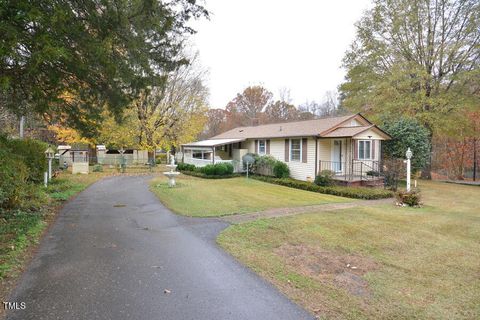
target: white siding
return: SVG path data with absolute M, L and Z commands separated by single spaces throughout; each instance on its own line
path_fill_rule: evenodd
M 318 142 L 319 143 L 318 150 L 318 160 L 325 161 L 331 161 L 331 139 L 319 139 Z
M 251 153 L 256 153 L 255 146 L 255 139 L 248 139 L 242 143 L 242 148 L 244 149 L 248 149 L 248 152 Z
M 290 161 L 286 162 L 290 170 L 290 174 L 292 178 L 300 180 L 314 179 L 315 169 L 315 139 L 312 138 L 308 138 L 307 143 L 307 163 L 300 162 L 294 161 Z M 285 139 L 270 139 L 270 155 L 279 160 L 285 162 Z
M 277 159 L 278 160 L 285 162 L 284 156 L 285 148 L 285 139 L 271 139 L 270 142 L 270 155 Z
M 364 140 L 373 139 L 384 140 L 384 138 L 375 131 L 371 129 L 368 130 L 363 132 L 357 135 L 355 135 L 354 139 Z M 370 139 L 369 137 L 370 135 Z

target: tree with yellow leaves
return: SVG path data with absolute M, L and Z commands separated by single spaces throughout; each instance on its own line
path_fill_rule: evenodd
M 141 134 L 139 127 L 139 123 L 134 109 L 130 108 L 124 111 L 122 119 L 118 121 L 109 113 L 105 112 L 103 116 L 103 120 L 100 127 L 98 136 L 96 139 L 97 143 L 104 144 L 109 148 L 120 149 L 137 149 L 141 147 L 139 143 Z
M 151 87 L 144 91 L 134 103 L 134 107 L 136 111 L 139 124 L 139 144 L 149 151 L 149 159 L 153 158 L 155 150 L 161 148 L 168 149 L 181 143 L 195 138 L 202 130 L 205 123 L 205 119 L 208 90 L 203 83 L 205 72 L 197 67 L 195 54 L 189 65 L 184 65 L 164 75 L 165 83 L 161 86 Z
M 55 133 L 57 141 L 67 144 L 81 143 L 84 144 L 93 144 L 93 140 L 83 137 L 80 133 L 80 132 L 75 129 L 61 125 L 49 125 L 47 129 Z

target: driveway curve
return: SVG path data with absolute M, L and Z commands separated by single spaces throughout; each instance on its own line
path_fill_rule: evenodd
M 180 319 L 276 319 L 312 319 L 311 315 L 289 300 L 268 283 L 242 265 L 216 245 L 215 238 L 228 224 L 220 220 L 188 218 L 175 215 L 162 205 L 148 189 L 148 177 L 132 177 L 123 176 L 104 179 L 91 186 L 65 205 L 55 222 L 42 241 L 38 251 L 8 301 L 25 302 L 26 309 L 7 312 L 7 319 Z

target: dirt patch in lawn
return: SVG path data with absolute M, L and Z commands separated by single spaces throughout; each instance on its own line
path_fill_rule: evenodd
M 297 272 L 305 276 L 312 278 L 323 283 L 347 290 L 349 293 L 362 298 L 369 298 L 371 295 L 367 281 L 362 277 L 368 272 L 378 269 L 379 265 L 369 258 L 358 255 L 350 254 L 341 254 L 315 247 L 302 244 L 302 245 L 285 244 L 275 249 L 275 253 L 284 259 L 287 265 L 291 266 Z

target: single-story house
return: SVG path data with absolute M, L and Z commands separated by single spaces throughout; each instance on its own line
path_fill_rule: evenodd
M 317 174 L 323 170 L 332 170 L 335 174 L 335 179 L 351 182 L 360 181 L 377 176 L 381 168 L 380 163 L 382 158 L 381 151 L 381 142 L 392 138 L 388 134 L 360 114 L 283 123 L 270 124 L 246 127 L 240 127 L 230 130 L 206 140 L 189 143 L 182 145 L 181 161 L 199 166 L 203 166 L 209 163 L 229 162 L 233 164 L 236 171 L 242 171 L 243 167 L 242 158 L 246 153 L 255 153 L 259 155 L 270 155 L 277 159 L 286 163 L 290 169 L 291 177 L 300 180 L 313 180 Z

